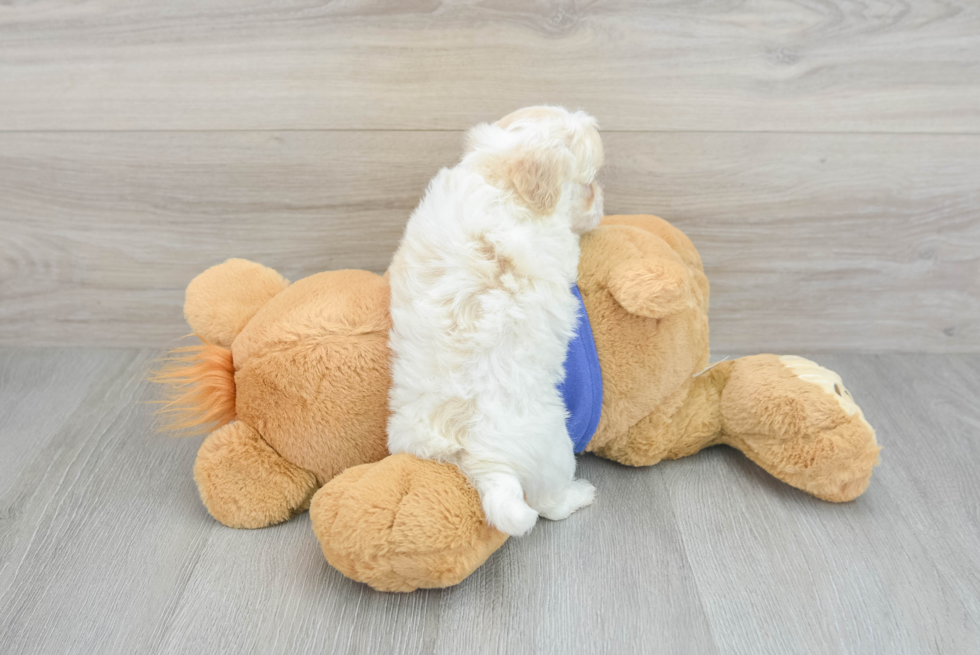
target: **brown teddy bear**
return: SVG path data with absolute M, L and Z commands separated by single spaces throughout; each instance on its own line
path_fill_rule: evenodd
M 486 524 L 477 493 L 455 466 L 387 453 L 385 427 L 387 417 L 389 290 L 386 278 L 365 271 L 349 270 L 320 273 L 290 284 L 271 268 L 235 258 L 204 271 L 187 286 L 185 318 L 204 344 L 178 350 L 154 378 L 171 385 L 175 394 L 163 411 L 171 411 L 171 428 L 215 428 L 201 446 L 193 472 L 203 501 L 214 518 L 231 527 L 256 528 L 278 523 L 307 508 L 327 561 L 344 574 L 380 590 L 403 591 L 457 584 L 483 563 L 507 538 Z M 600 361 L 603 392 L 599 425 L 585 450 L 626 465 L 641 466 L 690 455 L 718 443 L 733 446 L 777 478 L 823 500 L 848 502 L 864 492 L 879 455 L 874 432 L 836 374 L 798 356 L 756 355 L 708 366 L 708 283 L 698 254 L 688 237 L 665 221 L 654 216 L 611 216 L 583 239 L 578 281 Z

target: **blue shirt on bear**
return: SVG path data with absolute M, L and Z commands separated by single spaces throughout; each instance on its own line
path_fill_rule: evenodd
M 584 451 L 596 431 L 600 418 L 603 394 L 601 371 L 592 330 L 579 288 L 575 285 L 571 289 L 579 303 L 578 320 L 575 334 L 569 343 L 564 367 L 565 377 L 558 387 L 567 410 L 566 426 L 576 454 Z

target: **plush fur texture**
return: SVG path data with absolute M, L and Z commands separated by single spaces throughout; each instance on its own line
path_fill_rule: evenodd
M 194 476 L 204 503 L 215 519 L 233 527 L 260 527 L 280 522 L 305 508 L 313 491 L 348 467 L 381 459 L 387 455 L 385 432 L 387 394 L 389 385 L 387 335 L 390 326 L 388 283 L 381 277 L 365 271 L 337 271 L 318 274 L 282 288 L 257 308 L 257 300 L 268 295 L 283 278 L 270 269 L 242 260 L 231 260 L 202 272 L 188 288 L 185 306 L 197 308 L 186 313 L 197 317 L 212 316 L 220 330 L 210 323 L 197 324 L 194 329 L 213 338 L 220 332 L 232 339 L 228 348 L 208 343 L 175 350 L 151 379 L 166 385 L 171 398 L 162 408 L 164 420 L 179 429 L 218 428 L 201 445 Z M 229 311 L 231 319 L 208 307 L 210 301 Z M 242 306 L 225 306 L 229 298 L 238 298 Z M 239 289 L 237 285 L 255 283 L 258 290 Z M 222 293 L 222 284 L 230 285 L 227 294 Z
M 161 429 L 183 433 L 188 435 L 205 433 L 218 428 L 235 419 L 235 396 L 234 369 L 231 350 L 201 340 L 201 343 L 175 349 L 162 362 L 162 366 L 151 374 L 150 380 L 168 386 L 168 400 L 159 401 L 162 406 L 157 413 L 161 418 Z
M 389 272 L 393 327 L 391 332 L 392 372 L 388 450 L 456 464 L 478 490 L 489 524 L 514 536 L 530 531 L 540 514 L 555 521 L 592 502 L 595 490 L 587 481 L 574 479 L 575 459 L 565 424 L 565 409 L 557 388 L 568 343 L 574 332 L 578 304 L 570 289 L 577 279 L 580 233 L 596 227 L 602 216 L 601 192 L 594 179 L 603 159 L 594 118 L 558 108 L 536 107 L 515 112 L 497 125 L 480 125 L 468 133 L 468 153 L 456 167 L 439 172 L 410 220 Z
M 264 305 L 236 338 L 232 347 L 237 392 L 236 409 L 237 419 L 251 425 L 274 450 L 287 460 L 315 474 L 319 485 L 326 482 L 350 466 L 376 460 L 387 455 L 385 428 L 387 414 L 386 401 L 389 384 L 387 334 L 390 328 L 389 287 L 383 278 L 365 271 L 348 270 L 317 274 L 294 283 Z
M 210 513 L 225 525 L 238 528 L 258 528 L 284 521 L 296 513 L 306 509 L 314 492 L 318 489 L 316 478 L 313 474 L 292 464 L 278 455 L 254 429 L 239 421 L 225 426 L 212 433 L 201 446 L 194 468 L 194 475 L 202 500 Z
M 447 586 L 463 580 L 506 540 L 506 535 L 487 526 L 477 492 L 454 465 L 422 460 L 407 454 L 387 457 L 385 430 L 390 373 L 388 365 L 389 287 L 384 278 L 362 271 L 321 273 L 284 288 L 254 314 L 231 344 L 236 384 L 236 420 L 212 434 L 202 447 L 194 471 L 203 500 L 214 517 L 232 527 L 257 527 L 281 521 L 302 508 L 310 492 L 323 484 L 309 505 L 313 528 L 330 563 L 345 575 L 385 591 Z M 866 489 L 880 452 L 875 435 L 837 374 L 801 358 L 760 355 L 724 361 L 708 370 L 708 286 L 697 252 L 686 236 L 663 220 L 652 216 L 611 216 L 581 240 L 579 283 L 595 336 L 605 391 L 600 425 L 587 449 L 596 455 L 637 467 L 688 455 L 718 443 L 736 447 L 776 478 L 826 501 L 845 502 L 856 498 Z M 210 270 L 215 279 L 234 280 L 236 267 L 223 264 Z M 663 280 L 680 275 L 687 280 L 678 286 Z M 673 288 L 685 289 L 683 302 L 677 301 Z M 253 311 L 251 306 L 234 310 L 237 316 Z
M 363 465 L 349 469 L 335 479 L 341 484 L 325 486 L 323 493 L 317 494 L 311 510 L 326 558 L 335 567 L 384 591 L 409 591 L 419 587 L 442 587 L 455 584 L 484 562 L 508 537 L 487 525 L 477 493 L 455 466 L 441 464 L 398 453 L 374 465 Z
M 274 270 L 244 259 L 229 259 L 220 267 L 213 267 L 198 275 L 188 286 L 184 310 L 185 318 L 194 332 L 205 342 L 229 349 L 233 341 L 256 312 L 269 300 L 285 288 L 290 283 Z

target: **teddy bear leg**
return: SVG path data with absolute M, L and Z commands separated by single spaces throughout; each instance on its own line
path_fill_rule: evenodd
M 328 562 L 346 576 L 379 590 L 405 592 L 420 588 L 447 587 L 461 582 L 503 544 L 507 535 L 487 525 L 478 494 L 456 466 L 417 458 L 407 454 L 396 454 L 378 462 L 352 467 L 334 478 L 315 494 L 309 508 L 313 528 Z
M 725 442 L 740 449 L 751 459 L 777 478 L 824 500 L 842 502 L 853 500 L 867 488 L 879 451 L 874 431 L 836 373 L 804 358 L 792 356 L 756 355 L 735 360 L 730 377 L 722 395 L 721 406 Z
M 295 466 L 284 459 L 269 446 L 255 430 L 241 421 L 236 421 L 222 427 L 210 434 L 199 449 L 194 468 L 194 475 L 203 503 L 214 518 L 225 525 L 236 528 L 260 528 L 279 523 L 306 509 L 318 484 L 313 473 Z

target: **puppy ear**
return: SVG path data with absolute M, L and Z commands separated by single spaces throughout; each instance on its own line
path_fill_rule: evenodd
M 497 125 L 481 124 L 473 128 L 467 133 L 466 146 L 466 156 L 474 155 L 479 158 L 479 170 L 488 183 L 513 193 L 521 204 L 537 214 L 544 215 L 553 213 L 559 201 L 568 153 L 559 144 L 551 143 L 534 144 L 525 142 L 516 134 L 503 129 Z
M 522 148 L 505 156 L 497 173 L 506 188 L 510 188 L 527 208 L 540 215 L 548 215 L 554 212 L 560 199 L 564 165 L 564 155 L 555 149 L 543 148 L 533 150 Z

